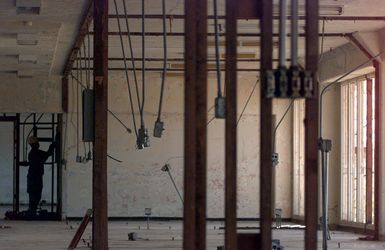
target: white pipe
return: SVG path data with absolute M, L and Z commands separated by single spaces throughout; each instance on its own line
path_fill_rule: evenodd
M 298 66 L 297 57 L 298 59 L 298 0 L 291 0 L 291 62 L 294 67 Z
M 279 66 L 281 67 L 285 66 L 286 62 L 286 43 L 285 45 L 287 33 L 286 32 L 286 25 L 287 11 L 287 7 L 286 0 L 280 0 L 280 10 L 279 29 Z

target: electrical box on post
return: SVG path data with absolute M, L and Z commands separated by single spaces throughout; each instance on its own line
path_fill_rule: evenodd
M 85 89 L 82 94 L 82 104 L 83 122 L 82 137 L 83 141 L 88 142 L 93 142 L 94 140 L 94 90 L 90 89 Z

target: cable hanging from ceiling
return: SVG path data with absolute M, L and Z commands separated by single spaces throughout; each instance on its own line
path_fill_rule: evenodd
M 163 35 L 163 68 L 161 80 L 161 86 L 159 103 L 158 110 L 157 119 L 155 122 L 153 134 L 154 136 L 160 138 L 164 129 L 164 122 L 161 121 L 161 117 L 163 101 L 165 85 L 167 70 L 167 40 L 166 19 L 166 7 L 165 0 L 162 0 L 162 13 Z
M 120 42 L 123 56 L 123 60 L 125 69 L 125 74 L 128 90 L 129 99 L 131 112 L 132 114 L 132 118 L 135 134 L 138 141 L 137 123 L 136 125 L 135 113 L 133 103 L 133 99 L 131 91 L 130 83 L 129 79 L 127 62 L 125 52 L 124 44 L 122 34 L 121 26 L 120 22 L 118 9 L 117 5 L 116 0 L 114 0 L 114 4 L 117 18 L 117 22 L 119 33 Z M 139 96 L 138 101 L 139 111 L 141 108 L 139 100 Z M 125 3 L 123 0 L 123 4 L 125 7 Z
M 150 142 L 147 128 L 145 127 L 144 112 L 145 99 L 146 83 L 145 74 L 146 76 L 146 66 L 145 59 L 146 61 L 146 56 L 145 49 L 146 51 L 145 42 L 145 0 L 142 0 L 142 14 L 141 12 L 142 28 L 141 40 L 142 46 L 142 101 L 140 111 L 141 125 L 138 131 L 137 146 L 138 149 L 142 149 L 150 146 Z
M 214 29 L 215 37 L 214 35 L 215 43 L 215 56 L 216 64 L 217 86 L 217 96 L 215 100 L 215 118 L 219 118 L 224 119 L 225 117 L 225 99 L 223 96 L 222 91 L 221 72 L 220 57 L 219 38 L 218 9 L 218 5 L 217 0 L 213 0 L 214 21 Z

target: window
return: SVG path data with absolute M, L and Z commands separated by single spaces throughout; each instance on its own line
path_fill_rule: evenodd
M 371 224 L 373 222 L 374 186 L 374 133 L 374 126 L 375 122 L 374 117 L 374 79 L 357 79 L 347 82 L 341 86 L 341 104 L 342 108 L 341 141 L 341 204 L 341 217 L 342 221 Z
M 304 99 L 299 99 L 294 101 L 293 122 L 294 120 L 293 129 L 293 217 L 304 217 L 304 201 L 305 197 L 304 188 L 304 182 L 305 148 L 305 128 L 304 124 L 305 114 L 305 103 Z

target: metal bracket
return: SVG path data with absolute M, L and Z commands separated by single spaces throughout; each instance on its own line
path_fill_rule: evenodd
M 327 139 L 319 138 L 318 147 L 321 152 L 326 152 L 326 153 L 331 151 L 332 147 L 332 141 L 329 139 Z

